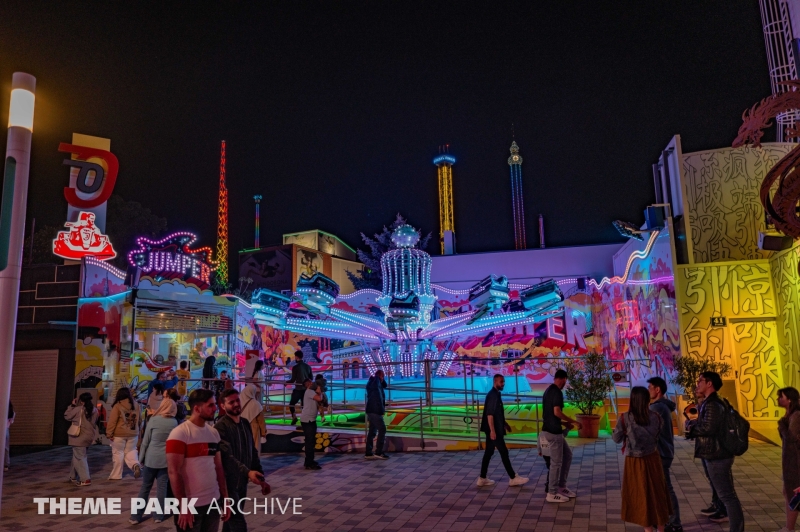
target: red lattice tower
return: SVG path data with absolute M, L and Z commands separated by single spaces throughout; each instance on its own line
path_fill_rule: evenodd
M 217 257 L 218 265 L 216 271 L 216 278 L 219 285 L 227 286 L 228 282 L 228 193 L 226 185 L 226 142 L 222 139 L 221 146 L 220 175 L 218 209 L 218 224 Z

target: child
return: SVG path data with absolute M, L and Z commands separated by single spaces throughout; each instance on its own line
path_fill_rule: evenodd
M 318 404 L 318 408 L 321 416 L 321 422 L 325 422 L 325 410 L 329 407 L 328 399 L 326 394 L 327 388 L 327 380 L 325 379 L 323 374 L 317 374 L 315 378 L 315 384 L 322 399 Z

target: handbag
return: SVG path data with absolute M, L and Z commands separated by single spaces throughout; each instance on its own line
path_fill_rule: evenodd
M 83 413 L 81 413 L 80 419 L 78 425 L 71 425 L 67 432 L 69 436 L 76 437 L 80 435 L 81 430 L 81 426 L 83 417 Z

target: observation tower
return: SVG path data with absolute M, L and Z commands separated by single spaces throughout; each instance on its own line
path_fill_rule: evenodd
M 523 160 L 519 153 L 519 148 L 514 140 L 510 148 L 511 155 L 507 160 L 510 168 L 512 195 L 512 204 L 514 224 L 515 245 L 515 249 L 519 250 L 526 249 L 526 241 L 523 194 L 522 173 L 522 164 Z
M 442 254 L 450 254 L 454 253 L 454 229 L 452 167 L 456 160 L 453 156 L 449 154 L 449 145 L 445 145 L 444 147 L 440 147 L 440 154 L 433 159 L 433 164 L 437 166 L 438 182 L 440 225 L 440 245 Z

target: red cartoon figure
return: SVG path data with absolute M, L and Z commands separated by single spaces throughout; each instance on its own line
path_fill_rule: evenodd
M 63 258 L 74 260 L 79 260 L 85 256 L 92 256 L 102 260 L 108 260 L 115 257 L 116 253 L 107 236 L 102 234 L 95 224 L 95 213 L 81 211 L 77 222 L 66 222 L 65 226 L 70 230 L 59 232 L 53 243 L 53 253 Z

